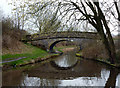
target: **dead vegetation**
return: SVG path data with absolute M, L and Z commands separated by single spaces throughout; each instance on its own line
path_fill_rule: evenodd
M 21 42 L 20 43 L 21 38 L 25 35 L 26 32 L 23 30 L 17 29 L 17 28 L 12 25 L 14 25 L 10 19 L 6 19 L 2 20 L 2 54 L 9 54 L 7 53 L 12 54 L 19 53 L 23 52 L 24 49 L 22 48 L 26 46 Z
M 82 56 L 86 58 L 97 59 L 101 59 L 108 60 L 108 58 L 109 58 L 104 46 L 102 42 L 103 41 L 96 41 L 92 42 L 89 42 L 85 44 L 84 43 L 84 48 L 82 50 Z M 120 63 L 120 46 L 119 48 L 120 41 L 116 41 L 118 42 L 115 42 L 116 49 L 117 57 L 115 61 L 117 62 L 115 63 Z
M 92 58 L 97 59 L 95 58 L 107 59 L 108 57 L 108 56 L 106 52 L 105 48 L 101 41 L 93 41 L 95 42 L 86 43 L 88 44 L 84 45 L 84 49 L 82 51 L 82 55 L 86 58 Z

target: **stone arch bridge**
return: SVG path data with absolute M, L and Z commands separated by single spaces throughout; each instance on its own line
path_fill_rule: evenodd
M 80 46 L 84 43 L 94 41 L 100 39 L 98 34 L 95 32 L 79 32 L 73 31 L 75 32 L 56 32 L 46 33 L 40 34 L 26 35 L 26 40 L 27 42 L 31 42 L 32 45 L 40 46 L 44 47 L 44 49 L 51 51 L 53 51 L 53 47 L 58 43 L 62 41 L 69 41 L 73 42 L 77 45 Z

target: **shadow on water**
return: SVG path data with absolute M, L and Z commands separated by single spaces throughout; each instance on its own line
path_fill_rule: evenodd
M 108 67 L 103 64 L 97 63 L 93 61 L 89 60 L 83 60 L 75 56 L 75 50 L 73 50 L 65 53 L 59 57 L 55 58 L 48 62 L 42 64 L 38 63 L 32 66 L 32 68 L 26 69 L 25 69 L 23 73 L 23 69 L 17 70 L 12 70 L 3 72 L 3 80 L 2 82 L 3 86 L 103 86 L 106 88 L 118 86 L 120 87 L 120 73 L 118 69 Z

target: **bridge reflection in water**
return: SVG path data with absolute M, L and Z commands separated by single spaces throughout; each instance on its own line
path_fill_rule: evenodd
M 98 67 L 97 64 L 94 64 L 90 62 L 85 60 L 86 61 L 82 61 L 78 59 L 76 59 L 75 54 L 76 53 L 70 52 L 68 53 L 70 54 L 67 53 L 57 58 L 53 61 L 49 62 L 51 63 L 44 64 L 34 69 L 27 72 L 28 73 L 30 77 L 38 77 L 43 78 L 54 79 L 52 78 L 57 79 L 62 79 L 62 80 L 80 77 L 101 77 L 101 73 L 100 73 L 102 68 Z M 87 65 L 85 64 L 86 62 L 87 64 Z
M 18 73 L 20 74 L 16 74 L 12 75 L 13 73 L 17 73 L 15 71 L 7 72 L 3 74 L 4 77 L 8 77 L 3 80 L 3 85 L 14 85 L 31 86 L 106 86 L 114 86 L 114 85 L 118 86 L 120 80 L 117 79 L 120 79 L 120 75 L 118 71 L 114 69 L 110 69 L 107 67 L 98 63 L 88 60 L 80 60 L 79 58 L 75 57 L 75 52 L 73 51 L 69 52 L 67 52 L 61 56 L 56 58 L 56 59 L 51 60 L 51 62 L 48 62 L 40 64 L 39 63 L 35 65 L 30 69 L 25 71 L 23 74 L 19 72 Z M 9 73 L 9 76 L 5 76 L 8 75 Z M 7 84 L 6 82 L 7 80 Z M 12 79 L 13 78 L 15 79 Z

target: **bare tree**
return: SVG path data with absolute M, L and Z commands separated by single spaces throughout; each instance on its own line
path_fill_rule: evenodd
M 22 29 L 23 31 L 25 24 L 26 17 L 25 10 L 26 12 L 25 8 L 26 10 L 26 4 L 24 0 L 22 2 L 15 0 L 17 1 L 11 1 L 13 2 L 8 4 L 11 5 L 15 6 L 14 7 L 12 10 L 12 18 L 14 21 L 15 27 L 18 29 Z
M 30 14 L 29 17 L 35 19 L 30 22 L 32 22 L 33 21 L 38 27 L 41 32 L 43 28 L 45 30 L 43 31 L 48 31 L 49 28 L 50 30 L 56 27 L 57 28 L 53 30 L 57 30 L 60 25 L 60 21 L 57 21 L 55 17 L 58 16 L 57 20 L 58 19 L 61 19 L 63 22 L 64 23 L 68 24 L 69 27 L 69 25 L 73 25 L 77 26 L 82 24 L 82 22 L 86 21 L 86 24 L 88 21 L 89 26 L 90 24 L 91 29 L 95 29 L 98 33 L 99 34 L 109 56 L 110 63 L 113 64 L 115 63 L 116 56 L 116 52 L 114 43 L 111 32 L 109 24 L 111 24 L 110 23 L 114 25 L 113 22 L 113 20 L 111 20 L 111 14 L 112 16 L 112 17 L 116 18 L 115 21 L 117 20 L 119 23 L 120 19 L 120 14 L 118 2 L 108 3 L 104 1 L 103 3 L 98 0 L 95 2 L 91 0 L 58 0 L 54 1 L 48 0 L 46 4 L 46 1 L 41 3 L 42 2 L 35 2 L 34 4 L 28 5 L 28 10 L 29 10 L 28 14 Z M 46 16 L 45 14 L 48 10 L 49 14 L 53 14 L 51 17 L 47 14 Z M 51 13 L 50 8 L 51 10 L 50 6 L 52 6 L 52 10 L 55 10 L 56 12 L 52 11 L 55 13 Z M 114 9 L 115 7 L 116 11 L 112 11 L 111 9 Z M 116 12 L 118 13 L 117 17 L 115 16 Z M 56 26 L 54 23 L 56 23 L 57 22 Z M 43 24 L 47 23 L 46 24 L 46 25 Z M 54 6 L 53 4 L 54 2 Z M 115 29 L 115 26 L 114 27 Z
M 120 0 L 119 1 L 119 2 L 117 2 L 114 0 L 115 7 L 117 12 L 117 16 L 116 18 L 115 14 L 111 14 L 113 15 L 114 15 L 114 16 L 118 21 L 118 45 L 119 49 L 120 49 L 119 45 L 120 47 Z
M 46 2 L 35 2 L 35 3 L 28 6 L 27 8 L 27 12 L 26 12 L 28 17 L 27 18 L 29 22 L 30 23 L 35 26 L 34 27 L 34 28 L 38 28 L 40 33 L 49 32 L 54 32 L 58 30 L 61 26 L 61 22 L 58 18 L 57 15 L 58 11 L 58 7 L 57 9 L 53 4 L 53 2 L 48 2 L 44 1 Z
M 112 3 L 113 5 L 108 8 L 108 4 L 107 5 L 105 1 L 104 3 L 98 1 L 98 0 L 95 1 L 97 2 L 95 2 L 91 0 L 78 0 L 80 1 L 75 0 L 77 1 L 73 0 L 75 1 L 69 0 L 64 0 L 64 2 L 58 1 L 58 3 L 61 3 L 61 8 L 64 8 L 64 10 L 59 10 L 61 14 L 65 16 L 65 15 L 69 16 L 68 22 L 69 20 L 70 22 L 70 18 L 74 18 L 74 21 L 78 21 L 78 24 L 83 21 L 87 21 L 93 26 L 100 36 L 104 45 L 105 45 L 106 50 L 109 56 L 110 63 L 113 64 L 115 63 L 116 56 L 116 52 L 114 43 L 110 29 L 110 27 L 108 23 L 111 22 L 108 20 L 112 20 L 105 14 L 108 12 L 110 12 L 111 8 L 115 8 L 113 7 L 116 6 L 116 9 L 119 7 L 115 5 L 116 3 L 117 2 Z M 104 8 L 102 7 L 104 4 Z M 112 12 L 115 13 L 115 12 L 116 11 Z M 107 10 L 104 9 L 106 9 L 107 7 Z M 119 20 L 119 15 L 118 18 Z

